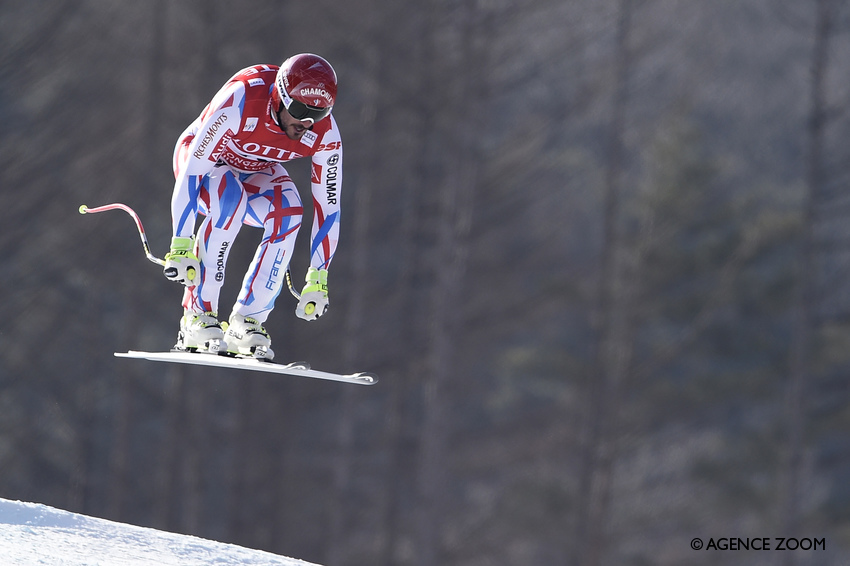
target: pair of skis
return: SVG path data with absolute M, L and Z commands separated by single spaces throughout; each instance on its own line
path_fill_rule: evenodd
M 346 375 L 314 370 L 305 362 L 298 362 L 283 364 L 246 357 L 233 357 L 215 354 L 183 351 L 153 352 L 131 351 L 124 353 L 115 353 L 115 357 L 143 359 L 153 361 L 170 362 L 215 367 L 219 367 L 272 373 L 366 385 L 374 385 L 379 379 L 373 374 L 364 372 Z
M 284 364 L 247 357 L 237 357 L 201 352 L 178 351 L 160 352 L 131 351 L 124 353 L 114 353 L 116 357 L 141 359 L 145 360 L 237 369 L 288 375 L 366 385 L 374 385 L 379 379 L 373 374 L 364 372 L 351 374 L 340 374 L 315 370 L 305 362 L 297 362 Z M 119 202 L 93 208 L 83 205 L 79 207 L 80 214 L 96 213 L 112 210 L 123 210 L 131 216 L 136 224 L 147 260 L 164 267 L 165 262 L 151 253 L 142 222 L 133 209 Z M 300 296 L 293 286 L 289 270 L 285 274 L 285 280 L 291 294 L 299 300 Z

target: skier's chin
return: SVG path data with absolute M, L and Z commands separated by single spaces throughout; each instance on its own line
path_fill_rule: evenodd
M 286 133 L 289 138 L 293 140 L 300 140 L 303 135 L 307 130 L 307 129 L 301 126 L 296 125 L 292 125 L 286 128 Z

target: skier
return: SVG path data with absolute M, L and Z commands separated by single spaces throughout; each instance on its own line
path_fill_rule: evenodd
M 331 112 L 337 93 L 337 77 L 331 65 L 320 56 L 305 53 L 290 57 L 279 66 L 257 65 L 239 71 L 223 86 L 199 116 L 181 135 L 174 152 L 175 183 L 171 203 L 173 234 L 169 253 L 165 257 L 164 276 L 186 285 L 177 348 L 248 355 L 270 360 L 274 357 L 268 332 L 263 326 L 283 286 L 303 214 L 302 203 L 296 188 L 282 163 L 311 155 L 313 212 L 310 264 L 295 315 L 306 320 L 315 320 L 328 310 L 327 270 L 336 250 L 339 230 L 342 147 L 340 134 Z M 230 250 L 242 224 L 263 228 L 263 237 L 245 274 L 242 286 L 227 323 L 218 321 L 218 302 Z M 195 235 L 196 214 L 205 215 Z

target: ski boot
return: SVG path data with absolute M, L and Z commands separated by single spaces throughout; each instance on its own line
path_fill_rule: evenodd
M 253 318 L 244 316 L 234 312 L 231 316 L 227 325 L 225 338 L 229 354 L 256 358 L 262 360 L 271 361 L 275 354 L 270 347 L 271 340 L 267 332 L 259 321 Z
M 180 351 L 204 352 L 215 354 L 224 353 L 228 350 L 224 337 L 224 332 L 214 312 L 198 313 L 189 311 L 185 313 L 180 322 L 180 329 L 177 343 L 173 349 Z

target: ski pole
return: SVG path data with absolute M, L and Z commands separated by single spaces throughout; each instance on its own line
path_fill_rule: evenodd
M 154 263 L 164 266 L 166 262 L 162 259 L 158 258 L 151 253 L 142 223 L 139 217 L 133 209 L 126 205 L 119 203 L 114 203 L 98 207 L 90 208 L 84 204 L 79 207 L 80 214 L 97 213 L 112 210 L 122 210 L 128 213 L 134 220 L 138 229 L 142 243 L 147 259 Z
M 290 270 L 287 269 L 284 276 L 285 281 L 288 288 L 290 292 L 296 299 L 300 301 L 301 297 L 300 293 L 295 289 L 292 283 Z
M 165 260 L 158 258 L 151 253 L 142 222 L 136 212 L 129 206 L 119 203 L 113 203 L 90 209 L 87 205 L 81 205 L 78 211 L 82 214 L 98 213 L 110 210 L 122 210 L 128 213 L 132 217 L 136 224 L 147 259 L 156 264 L 163 266 L 165 265 Z M 296 299 L 300 300 L 300 295 L 293 286 L 289 269 L 287 269 L 284 278 L 287 286 L 290 292 Z

